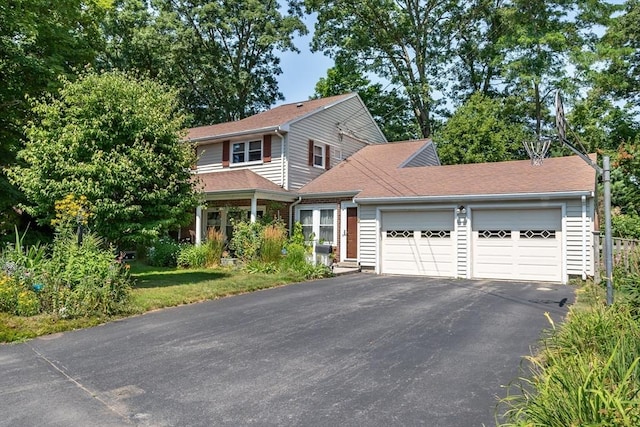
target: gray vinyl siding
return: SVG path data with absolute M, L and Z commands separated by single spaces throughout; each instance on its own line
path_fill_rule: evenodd
M 197 162 L 197 169 L 198 173 L 202 173 L 226 170 L 248 169 L 277 184 L 282 186 L 281 139 L 278 135 L 272 135 L 271 140 L 271 162 L 241 166 L 222 167 L 222 141 L 204 145 L 198 147 L 197 152 L 199 158 Z M 230 144 L 262 138 L 262 135 L 256 135 L 229 140 Z M 286 172 L 286 163 L 285 165 L 285 174 Z
M 214 143 L 212 144 L 203 145 L 197 147 L 197 154 L 198 158 L 197 163 L 197 169 L 199 173 L 215 171 L 222 169 L 222 143 Z
M 358 210 L 359 214 L 359 261 L 363 267 L 375 267 L 377 260 L 377 237 L 378 229 L 376 219 L 376 207 L 374 206 L 360 205 Z
M 583 271 L 583 231 L 582 204 L 580 199 L 568 200 L 566 203 L 566 217 L 565 221 L 566 233 L 566 253 L 567 275 L 582 275 Z M 593 275 L 593 267 L 592 263 L 593 255 L 593 242 L 592 238 L 593 222 L 592 204 L 587 200 L 586 207 L 586 240 L 586 275 Z
M 361 102 L 358 97 L 353 97 L 302 119 L 291 124 L 288 135 L 289 139 L 288 155 L 289 167 L 289 189 L 294 190 L 298 189 L 323 173 L 325 169 L 308 165 L 308 154 L 309 140 L 330 146 L 332 168 L 342 160 L 336 158 L 334 151 L 338 150 L 342 152 L 341 159 L 346 158 L 367 144 L 361 141 L 367 141 L 371 143 L 382 143 L 386 142 L 383 136 Z M 349 133 L 353 135 L 353 138 L 349 137 Z
M 432 166 L 436 166 L 440 164 L 433 142 L 428 144 L 404 165 L 404 167 L 413 167 Z

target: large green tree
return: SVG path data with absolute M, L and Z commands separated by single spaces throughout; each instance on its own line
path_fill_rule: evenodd
M 402 88 L 405 92 L 423 137 L 429 137 L 432 132 L 435 111 L 437 107 L 436 92 L 443 89 L 443 64 L 450 41 L 450 19 L 457 5 L 456 0 L 429 0 L 425 1 L 403 0 L 306 0 L 307 11 L 316 12 L 318 18 L 315 29 L 313 44 L 314 49 L 321 50 L 335 58 L 339 56 L 353 57 L 366 71 L 374 72 Z
M 0 4 L 0 236 L 8 229 L 12 230 L 17 218 L 14 208 L 21 200 L 21 193 L 7 181 L 5 169 L 14 164 L 16 152 L 21 148 L 23 141 L 23 126 L 31 115 L 27 97 L 38 97 L 59 87 L 59 76 L 72 76 L 77 69 L 92 61 L 101 46 L 97 22 L 109 5 L 107 1 L 91 0 L 13 0 Z
M 443 164 L 478 163 L 523 159 L 526 154 L 524 149 L 523 142 L 532 136 L 525 123 L 522 122 L 521 115 L 512 99 L 491 98 L 478 92 L 470 97 L 468 101 L 460 107 L 456 111 L 440 131 L 435 134 L 434 139 L 437 145 L 440 159 Z
M 640 0 L 628 0 L 624 5 L 624 10 L 617 16 L 613 18 L 604 35 L 598 45 L 594 60 L 600 66 L 594 67 L 597 71 L 592 74 L 595 86 L 618 99 L 629 103 L 636 108 L 640 99 Z
M 550 114 L 554 99 L 554 94 L 557 89 L 563 89 L 568 95 L 577 94 L 581 82 L 577 75 L 572 74 L 570 69 L 585 52 L 593 49 L 596 39 L 596 25 L 606 23 L 614 8 L 599 0 L 576 1 L 564 0 L 511 0 L 504 4 L 500 11 L 502 24 L 505 29 L 497 42 L 503 58 L 502 71 L 506 93 L 511 96 L 517 96 L 528 110 L 527 116 L 538 138 L 548 131 L 554 122 Z
M 198 0 L 117 0 L 114 8 L 103 26 L 108 48 L 99 60 L 102 68 L 117 68 L 146 73 L 178 89 L 181 105 L 192 114 L 191 125 L 201 125 L 240 119 L 268 108 L 283 97 L 278 88 L 277 76 L 282 73 L 278 52 L 297 50 L 293 42 L 294 35 L 306 33 L 306 28 L 301 20 L 302 10 L 292 1 L 289 10 L 283 11 L 275 0 L 228 0 L 220 1 Z
M 101 235 L 118 244 L 131 244 L 147 240 L 189 220 L 188 211 L 197 203 L 190 171 L 194 159 L 193 148 L 181 140 L 180 133 L 184 126 L 184 115 L 179 112 L 175 93 L 150 80 L 139 80 L 120 71 L 100 74 L 90 73 L 82 75 L 76 82 L 66 82 L 56 97 L 49 97 L 33 105 L 35 119 L 28 126 L 26 147 L 18 153 L 22 164 L 13 168 L 9 175 L 25 193 L 28 211 L 43 224 L 49 224 L 54 217 L 55 202 L 63 199 L 70 194 L 86 197 L 95 215 L 92 228 Z

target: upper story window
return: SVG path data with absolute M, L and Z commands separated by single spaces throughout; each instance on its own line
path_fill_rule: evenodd
M 313 159 L 313 165 L 319 167 L 324 168 L 325 164 L 325 148 L 324 144 L 320 145 L 318 144 L 314 144 L 313 151 L 314 152 Z
M 328 169 L 331 167 L 330 162 L 331 158 L 330 153 L 331 153 L 330 146 L 326 144 L 316 142 L 312 140 L 309 140 L 309 152 L 308 165 L 311 166 L 324 169 Z
M 255 141 L 240 142 L 232 144 L 232 164 L 236 164 L 243 163 L 261 161 L 263 153 L 262 140 L 253 140 Z

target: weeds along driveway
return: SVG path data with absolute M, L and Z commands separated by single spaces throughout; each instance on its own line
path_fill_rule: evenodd
M 150 313 L 97 327 L 34 340 L 21 344 L 0 346 L 0 426 L 56 425 L 61 426 L 114 425 L 192 426 L 234 425 L 384 426 L 393 425 L 466 426 L 494 425 L 495 397 L 506 395 L 503 386 L 518 376 L 521 356 L 529 354 L 542 329 L 550 327 L 543 313 L 548 311 L 557 322 L 564 316 L 575 291 L 571 286 L 380 276 L 359 274 L 299 284 Z

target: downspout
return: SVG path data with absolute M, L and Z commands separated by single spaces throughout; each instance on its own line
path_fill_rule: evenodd
M 587 254 L 587 225 L 586 220 L 587 222 L 586 207 L 586 196 L 581 196 L 582 218 L 582 279 L 586 281 L 587 275 L 587 258 L 586 260 Z
M 288 186 L 285 181 L 285 140 L 284 135 L 280 134 L 278 129 L 277 131 L 276 129 L 275 134 L 280 138 L 281 146 L 281 169 L 280 173 L 281 183 L 281 187 L 286 190 Z
M 298 199 L 289 206 L 289 236 L 292 236 L 292 232 L 293 232 L 292 228 L 293 222 L 293 208 L 302 201 L 302 197 L 300 196 L 299 195 Z

